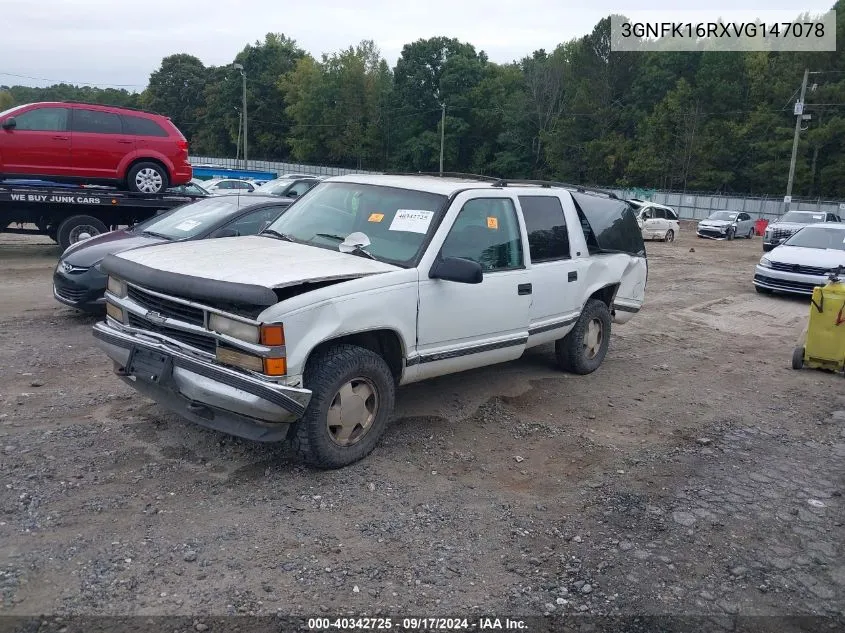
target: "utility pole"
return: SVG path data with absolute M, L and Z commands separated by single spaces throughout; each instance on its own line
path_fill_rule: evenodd
M 240 71 L 242 78 L 242 104 L 243 126 L 243 138 L 244 160 L 244 170 L 248 170 L 248 153 L 247 144 L 248 130 L 247 107 L 246 75 L 243 65 L 235 62 L 232 67 Z
M 445 103 L 442 104 L 441 119 L 441 132 L 440 155 L 440 176 L 442 177 L 443 173 L 444 161 L 444 149 L 445 127 L 445 117 L 446 107 Z
M 795 111 L 796 119 L 792 151 L 789 172 L 786 195 L 790 202 L 786 206 L 787 212 L 791 203 L 791 198 L 799 139 L 801 128 L 801 123 L 803 119 L 804 103 L 809 73 L 809 69 L 805 69 L 801 88 L 799 101 L 795 104 Z

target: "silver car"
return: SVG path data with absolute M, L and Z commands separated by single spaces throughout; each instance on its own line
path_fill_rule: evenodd
M 750 239 L 754 236 L 755 228 L 755 222 L 748 213 L 726 210 L 713 212 L 708 218 L 699 222 L 697 229 L 697 235 L 702 238 L 731 240 L 740 237 Z
M 768 293 L 775 291 L 794 294 L 812 295 L 814 287 L 826 285 L 828 275 L 839 266 L 845 267 L 845 223 L 824 223 L 805 226 L 796 232 L 783 243 L 762 257 L 755 270 L 754 283 L 757 292 Z

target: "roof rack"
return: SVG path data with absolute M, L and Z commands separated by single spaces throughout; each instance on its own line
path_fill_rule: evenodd
M 405 175 L 420 176 L 418 175 L 453 178 L 459 178 L 475 180 L 495 183 L 500 181 L 501 179 L 496 177 L 477 174 L 457 172 L 425 172 L 419 171 L 417 172 L 406 172 L 386 173 L 386 175 Z
M 73 105 L 87 105 L 122 109 L 127 110 L 147 113 L 158 114 L 149 110 L 147 110 L 126 106 L 103 103 L 89 102 L 74 100 L 63 100 L 58 102 Z
M 584 193 L 588 192 L 601 194 L 613 199 L 618 199 L 615 193 L 606 190 L 567 183 L 554 181 L 540 180 L 514 179 L 495 179 L 496 181 L 492 186 L 499 187 L 505 187 L 513 185 L 519 186 L 524 185 L 536 185 L 545 188 L 558 187 L 572 189 Z

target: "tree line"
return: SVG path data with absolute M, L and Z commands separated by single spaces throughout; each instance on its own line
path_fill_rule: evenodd
M 845 198 L 845 53 L 733 52 L 610 52 L 610 18 L 605 18 L 589 34 L 505 65 L 492 62 L 471 44 L 446 37 L 425 38 L 406 45 L 392 69 L 370 40 L 318 58 L 305 53 L 292 38 L 274 32 L 246 47 L 232 60 L 244 66 L 247 79 L 249 155 L 252 159 L 280 160 L 386 171 L 437 171 L 440 159 L 441 123 L 445 105 L 444 169 L 514 178 L 554 179 L 590 185 L 733 193 L 782 195 L 786 185 L 795 121 L 793 110 L 805 67 L 812 71 L 805 112 L 812 115 L 801 132 L 793 196 Z M 239 150 L 242 78 L 232 66 L 206 66 L 193 55 L 175 54 L 164 58 L 142 93 L 62 84 L 46 88 L 0 87 L 0 111 L 12 104 L 46 100 L 79 100 L 143 108 L 169 115 L 190 141 L 192 154 L 234 157 Z M 845 11 L 837 13 L 838 41 L 845 35 Z

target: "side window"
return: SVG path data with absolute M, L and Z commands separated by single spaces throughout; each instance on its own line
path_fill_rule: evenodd
M 280 206 L 271 206 L 250 212 L 226 225 L 224 228 L 236 230 L 239 235 L 255 235 L 264 227 L 266 222 L 270 222 L 276 219 L 280 214 L 284 208 Z
M 237 189 L 249 189 L 252 187 L 247 183 L 239 181 L 233 181 L 229 183 L 230 187 L 228 188 Z
M 160 126 L 155 121 L 141 117 L 123 114 L 122 116 L 125 133 L 140 136 L 167 137 L 168 133 Z
M 568 231 L 562 206 L 558 197 L 544 196 L 520 196 L 519 201 L 522 209 L 528 235 L 529 250 L 531 261 L 535 263 L 570 258 L 570 248 Z
M 655 208 L 654 211 L 654 217 L 660 219 L 666 219 L 667 214 L 666 213 L 665 209 L 659 208 Z
M 486 273 L 521 268 L 523 264 L 522 241 L 515 208 L 511 200 L 498 198 L 472 199 L 462 207 L 441 249 L 442 256 L 465 258 L 479 263 Z
M 221 181 L 216 185 L 216 189 L 226 190 L 233 189 L 232 182 L 230 181 Z
M 313 183 L 308 181 L 301 181 L 303 182 L 298 182 L 291 186 L 288 193 L 294 193 L 297 197 L 301 196 L 313 187 Z
M 666 210 L 667 218 L 673 220 L 678 220 L 678 216 L 674 209 L 668 208 Z
M 645 220 L 651 219 L 654 217 L 653 212 L 653 208 L 647 208 L 642 214 L 642 219 Z
M 14 117 L 16 122 L 15 131 L 67 131 L 68 109 L 56 107 L 43 107 L 27 111 Z
M 92 110 L 80 109 L 75 109 L 72 113 L 72 132 L 107 134 L 123 134 L 122 125 L 119 115 L 112 113 Z

